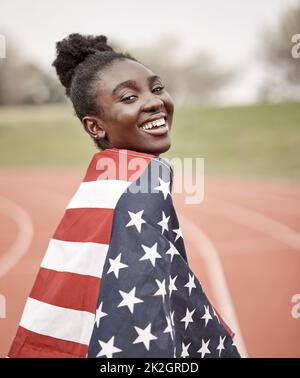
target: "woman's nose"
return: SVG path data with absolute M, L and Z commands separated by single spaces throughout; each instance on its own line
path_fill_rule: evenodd
M 160 98 L 156 95 L 151 93 L 144 98 L 143 106 L 142 106 L 144 111 L 147 111 L 160 110 L 164 107 L 164 103 L 161 98 Z

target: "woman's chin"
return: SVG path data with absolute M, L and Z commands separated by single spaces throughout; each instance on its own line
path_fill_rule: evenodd
M 157 156 L 168 151 L 170 149 L 171 145 L 171 139 L 169 135 L 168 136 L 167 138 L 164 138 L 164 140 L 158 141 L 154 144 L 153 145 L 149 145 L 147 149 L 148 149 L 148 153 L 149 153 L 153 154 Z

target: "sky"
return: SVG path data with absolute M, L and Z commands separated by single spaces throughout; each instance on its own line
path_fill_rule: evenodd
M 19 52 L 27 58 L 32 60 L 46 69 L 52 69 L 51 64 L 55 57 L 55 43 L 73 32 L 85 34 L 106 34 L 110 40 L 118 41 L 130 51 L 130 46 L 154 43 L 162 37 L 170 35 L 180 37 L 183 55 L 187 56 L 199 51 L 209 51 L 224 68 L 233 68 L 239 72 L 238 79 L 222 93 L 223 104 L 244 103 L 251 103 L 254 99 L 263 74 L 263 69 L 258 56 L 258 47 L 261 40 L 261 30 L 267 26 L 275 26 L 280 14 L 291 5 L 299 2 L 300 0 L 139 0 L 50 0 L 0 0 L 0 33 L 11 36 Z

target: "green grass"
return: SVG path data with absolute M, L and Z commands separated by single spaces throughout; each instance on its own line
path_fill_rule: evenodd
M 176 156 L 181 157 L 205 157 L 205 172 L 213 174 L 299 179 L 300 175 L 300 103 L 269 104 L 251 106 L 216 108 L 188 108 L 176 109 L 174 116 L 172 135 L 172 148 L 165 156 L 171 158 Z M 0 165 L 5 166 L 54 166 L 77 165 L 86 166 L 96 149 L 78 121 L 69 105 L 49 105 L 40 107 L 8 107 L 0 108 Z

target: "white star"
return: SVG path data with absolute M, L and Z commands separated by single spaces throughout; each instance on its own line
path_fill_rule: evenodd
M 156 278 L 156 282 L 159 288 L 154 295 L 155 296 L 160 295 L 163 297 L 163 301 L 164 303 L 164 298 L 166 294 L 165 279 L 161 282 L 157 279 Z
M 104 355 L 108 358 L 112 358 L 112 355 L 115 353 L 121 352 L 122 350 L 114 346 L 114 336 L 106 343 L 100 340 L 98 340 L 99 343 L 102 348 L 96 357 L 104 356 Z
M 177 239 L 181 237 L 182 239 L 183 237 L 182 232 L 180 227 L 177 229 L 171 230 L 176 233 L 176 236 L 175 241 L 177 241 Z
M 133 344 L 140 343 L 142 342 L 147 350 L 149 350 L 150 342 L 152 340 L 154 340 L 158 338 L 152 334 L 151 333 L 151 323 L 149 323 L 147 327 L 144 329 L 142 329 L 138 327 L 134 327 L 137 332 L 139 336 L 137 337 L 133 343 Z
M 136 287 L 135 287 L 128 293 L 124 292 L 120 290 L 119 291 L 119 292 L 123 298 L 123 299 L 119 305 L 117 306 L 119 307 L 128 306 L 129 309 L 132 314 L 133 314 L 135 304 L 143 302 L 144 301 L 136 297 L 135 296 Z
M 212 305 L 213 312 L 219 323 L 220 323 L 220 321 L 219 317 L 216 312 L 213 306 Z
M 171 323 L 174 328 L 174 316 L 175 312 L 174 310 L 171 314 L 170 312 Z
M 185 322 L 185 329 L 186 329 L 189 323 L 192 322 L 193 322 L 193 321 L 192 317 L 194 312 L 195 312 L 195 308 L 191 313 L 188 309 L 187 307 L 186 312 L 186 314 L 184 318 L 181 319 L 182 322 Z
M 97 325 L 97 329 L 99 327 L 99 323 L 101 318 L 106 316 L 107 315 L 109 314 L 102 312 L 102 308 L 103 302 L 101 302 L 97 310 L 96 309 L 96 314 L 95 321 Z
M 171 256 L 171 262 L 172 262 L 174 255 L 180 255 L 180 254 L 173 244 L 170 241 L 169 244 L 170 242 L 170 247 L 166 253 L 166 254 L 170 254 Z
M 170 275 L 169 277 L 169 281 L 170 281 L 168 289 L 169 289 L 169 295 L 171 298 L 172 291 L 177 291 L 177 289 L 175 285 L 175 281 L 177 278 L 177 274 L 173 279 Z
M 155 266 L 155 262 L 156 258 L 161 258 L 157 250 L 157 243 L 155 243 L 152 247 L 148 247 L 144 245 L 142 245 L 143 250 L 144 248 L 145 254 L 139 261 L 144 260 L 150 260 L 154 268 Z
M 212 319 L 212 318 L 209 311 L 209 306 L 205 306 L 204 304 L 205 312 L 205 313 L 201 318 L 201 319 L 205 319 L 205 327 L 206 327 L 209 320 Z
M 162 220 L 160 222 L 156 223 L 162 227 L 161 234 L 162 232 L 162 235 L 165 230 L 169 231 L 168 224 L 168 223 L 170 216 L 166 217 L 164 211 L 162 211 Z
M 220 339 L 218 347 L 215 349 L 219 350 L 219 358 L 220 356 L 222 351 L 224 348 L 225 350 L 224 343 L 226 336 L 223 337 L 223 339 L 220 335 Z
M 165 330 L 164 329 L 164 333 L 170 333 L 170 334 L 173 341 L 173 333 L 174 331 L 172 326 L 170 317 L 166 316 L 167 326 Z
M 125 268 L 129 266 L 120 262 L 121 258 L 121 253 L 114 259 L 109 258 L 110 266 L 110 267 L 107 273 L 108 274 L 112 272 L 114 273 L 116 278 L 118 278 L 119 272 L 119 270 Z
M 185 346 L 183 342 L 182 343 L 182 350 L 181 357 L 184 358 L 188 357 L 189 356 L 188 349 L 191 343 L 189 343 L 189 344 Z
M 158 178 L 158 179 L 160 183 L 161 184 L 153 189 L 156 189 L 162 192 L 165 200 L 168 194 L 171 195 L 169 188 L 170 184 L 170 182 L 166 182 L 164 181 L 160 178 Z
M 211 353 L 208 348 L 208 347 L 210 340 L 209 338 L 205 344 L 205 342 L 202 338 L 202 343 L 201 347 L 197 352 L 201 353 L 201 358 L 204 358 L 205 354 L 209 354 Z
M 191 294 L 191 292 L 193 288 L 196 288 L 196 286 L 194 282 L 194 278 L 195 278 L 193 274 L 192 276 L 189 272 L 189 279 L 188 283 L 184 285 L 184 287 L 188 287 L 189 291 L 189 297 Z
M 128 211 L 128 213 L 131 219 L 127 224 L 126 227 L 132 226 L 136 226 L 138 232 L 141 232 L 141 225 L 146 222 L 143 218 L 142 220 L 142 215 L 144 211 L 145 210 L 138 211 L 140 212 L 135 213 Z

